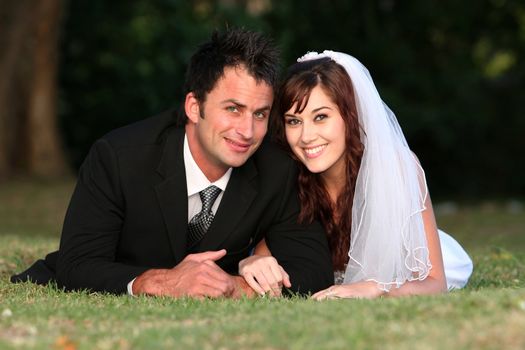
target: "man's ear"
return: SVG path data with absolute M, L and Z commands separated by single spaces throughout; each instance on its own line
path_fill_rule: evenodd
M 189 92 L 186 96 L 185 101 L 185 112 L 189 120 L 193 123 L 197 123 L 200 117 L 200 106 L 198 101 L 193 92 Z

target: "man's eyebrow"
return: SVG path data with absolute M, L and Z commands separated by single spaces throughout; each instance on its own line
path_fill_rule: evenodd
M 266 111 L 271 109 L 271 106 L 269 105 L 267 106 L 265 106 L 260 108 L 255 111 L 257 112 Z
M 246 107 L 246 105 L 242 103 L 235 99 L 227 99 L 223 101 L 222 100 L 222 104 L 232 103 L 240 107 Z
M 239 107 L 244 108 L 248 107 L 244 104 L 235 99 L 227 99 L 223 101 L 222 100 L 222 104 L 232 103 Z M 256 112 L 264 111 L 269 110 L 271 109 L 271 105 L 267 105 L 257 109 Z

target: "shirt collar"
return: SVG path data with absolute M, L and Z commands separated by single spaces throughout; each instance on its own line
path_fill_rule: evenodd
M 189 148 L 188 140 L 185 134 L 184 140 L 183 153 L 185 170 L 186 174 L 187 189 L 188 193 L 188 197 L 197 193 L 198 193 L 211 185 L 215 185 L 223 191 L 225 191 L 227 185 L 231 175 L 232 170 L 231 166 L 223 176 L 216 181 L 212 183 L 207 178 L 198 166 L 193 157 Z

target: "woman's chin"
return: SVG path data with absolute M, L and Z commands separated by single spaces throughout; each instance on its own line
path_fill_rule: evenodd
M 309 172 L 317 174 L 321 173 L 327 170 L 326 169 L 325 167 L 312 166 L 311 164 L 310 166 L 306 165 L 305 165 Z

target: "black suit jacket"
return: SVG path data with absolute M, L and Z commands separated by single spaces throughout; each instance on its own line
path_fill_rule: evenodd
M 116 293 L 125 293 L 128 282 L 150 268 L 170 268 L 178 264 L 187 254 L 187 225 L 188 217 L 186 179 L 183 158 L 184 129 L 173 125 L 171 111 L 162 114 L 114 131 L 103 137 L 94 144 L 80 170 L 78 181 L 66 214 L 56 266 L 56 279 L 59 285 L 71 289 L 86 289 Z M 296 185 L 297 172 L 294 162 L 274 145 L 265 141 L 254 155 L 242 166 L 234 169 L 212 224 L 205 236 L 194 250 L 198 252 L 225 248 L 228 254 L 217 263 L 227 272 L 236 273 L 239 261 L 248 256 L 252 248 L 264 237 L 273 255 L 290 275 L 293 292 L 314 292 L 333 284 L 331 261 L 324 232 L 318 223 L 303 225 L 296 223 L 299 209 Z M 40 275 L 41 267 L 20 275 L 18 279 L 47 280 Z M 45 265 L 53 272 L 56 255 L 50 254 Z

